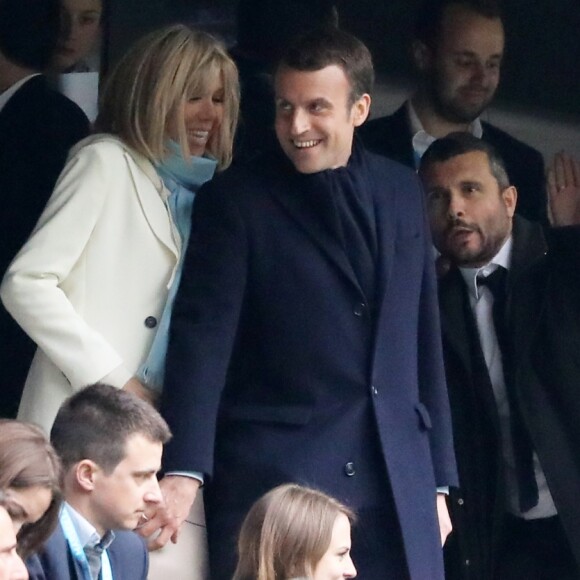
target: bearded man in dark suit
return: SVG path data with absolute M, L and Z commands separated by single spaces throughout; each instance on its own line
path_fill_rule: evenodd
M 423 157 L 419 173 L 426 191 L 429 217 L 435 245 L 450 268 L 438 281 L 444 351 L 459 476 L 459 490 L 452 489 L 449 497 L 454 533 L 445 548 L 448 579 L 510 580 L 515 578 L 576 580 L 580 573 L 580 509 L 577 497 L 580 481 L 580 409 L 577 386 L 580 375 L 577 364 L 580 331 L 580 170 L 566 159 L 567 171 L 557 171 L 560 184 L 551 190 L 552 227 L 548 232 L 548 253 L 541 226 L 514 215 L 518 191 L 511 185 L 503 161 L 487 143 L 467 133 L 454 133 L 433 143 Z M 566 176 L 577 173 L 575 184 L 566 184 Z

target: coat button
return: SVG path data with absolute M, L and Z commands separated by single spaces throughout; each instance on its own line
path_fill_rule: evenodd
M 157 323 L 157 319 L 153 316 L 149 316 L 145 319 L 144 323 L 146 327 L 151 329 L 156 327 Z
M 464 565 L 466 566 L 470 566 L 471 563 L 469 559 L 465 559 L 464 561 Z
M 355 316 L 359 317 L 363 316 L 364 313 L 366 308 L 366 304 L 364 303 L 356 303 L 353 310 Z
M 353 462 L 347 462 L 344 467 L 344 471 L 347 476 L 350 477 L 354 476 L 356 472 L 355 467 Z
M 464 501 L 463 498 L 459 498 L 457 501 L 458 505 L 462 506 L 464 505 Z
M 378 396 L 378 391 L 376 387 L 373 384 L 371 387 L 371 393 L 376 396 L 377 394 Z

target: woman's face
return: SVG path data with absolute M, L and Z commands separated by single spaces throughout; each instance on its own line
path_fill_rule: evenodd
M 9 514 L 4 507 L 0 507 L 0 580 L 24 580 L 28 578 L 28 574 L 25 566 L 22 560 L 16 551 L 16 537 Z
M 22 510 L 22 517 L 13 520 L 14 530 L 16 534 L 23 525 L 37 522 L 42 517 L 49 507 L 53 498 L 53 494 L 51 490 L 45 487 L 39 486 L 34 486 L 20 489 L 14 488 L 9 488 L 7 492 L 8 498 Z
M 356 570 L 350 556 L 351 541 L 350 536 L 350 523 L 346 515 L 341 513 L 337 517 L 334 523 L 330 544 L 326 552 L 316 566 L 313 575 L 313 580 L 341 580 L 345 578 L 354 578 L 356 575 Z
M 94 47 L 100 35 L 100 27 L 102 8 L 102 0 L 61 0 L 62 5 L 61 20 L 61 32 L 53 63 L 55 69 L 60 72 L 65 72 L 87 56 Z
M 188 95 L 183 108 L 183 115 L 178 114 L 170 121 L 168 129 L 168 136 L 179 144 L 179 124 L 184 125 L 190 156 L 201 156 L 206 152 L 206 148 L 211 139 L 218 131 L 223 121 L 224 115 L 224 86 L 222 73 L 216 71 L 209 80 L 201 94 Z

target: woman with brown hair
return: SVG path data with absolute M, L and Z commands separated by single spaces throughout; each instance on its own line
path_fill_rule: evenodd
M 258 500 L 248 512 L 241 529 L 238 544 L 238 564 L 233 580 L 339 580 L 356 577 L 356 570 L 350 556 L 350 528 L 355 516 L 345 505 L 320 491 L 294 484 L 286 484 L 275 488 Z
M 25 558 L 39 548 L 48 537 L 56 525 L 61 501 L 60 490 L 60 462 L 56 453 L 40 428 L 34 425 L 14 420 L 0 420 L 0 488 L 6 495 L 15 529 L 17 533 L 18 553 Z

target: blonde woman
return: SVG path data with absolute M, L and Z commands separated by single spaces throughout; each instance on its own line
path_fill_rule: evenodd
M 181 250 L 186 236 L 194 192 L 218 170 L 229 166 L 238 108 L 238 73 L 222 45 L 209 35 L 178 24 L 155 32 L 138 42 L 119 63 L 108 80 L 103 93 L 97 128 L 104 133 L 89 137 L 75 148 L 35 229 L 7 271 L 0 292 L 6 308 L 39 347 L 28 375 L 18 417 L 38 423 L 48 432 L 59 407 L 66 397 L 89 383 L 105 382 L 152 400 L 154 391 L 141 384 L 151 378 L 151 385 L 159 389 L 162 373 L 168 318 L 166 307 L 169 290 L 178 280 Z M 151 350 L 156 334 L 161 343 Z
M 319 491 L 294 484 L 286 484 L 275 488 L 266 494 L 253 505 L 245 519 L 241 529 L 238 544 L 238 563 L 233 580 L 339 580 L 356 577 L 356 570 L 350 556 L 350 528 L 355 516 L 348 508 L 333 498 Z

